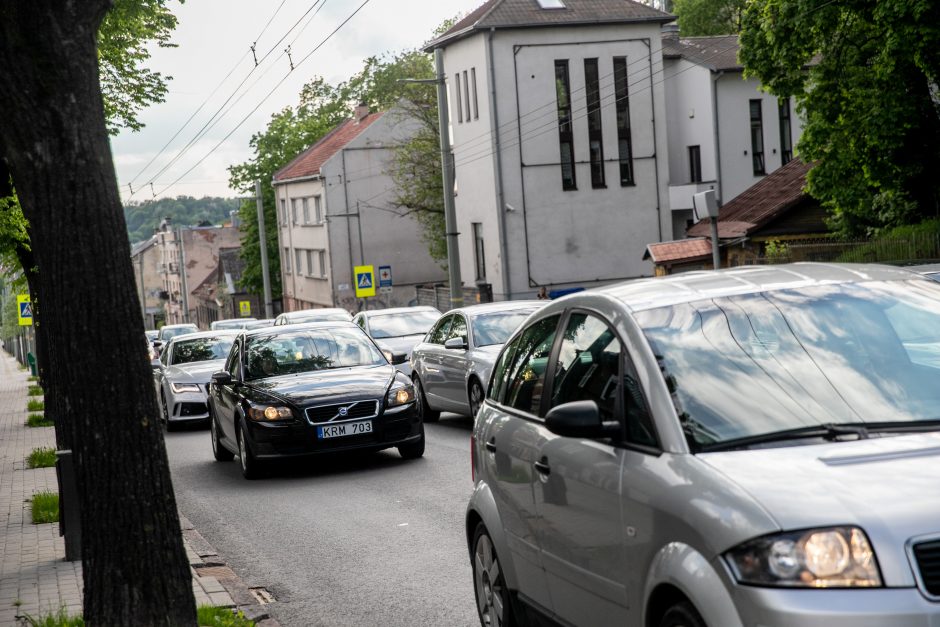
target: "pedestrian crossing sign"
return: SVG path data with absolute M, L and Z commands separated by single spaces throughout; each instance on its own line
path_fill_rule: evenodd
M 355 286 L 355 293 L 357 298 L 374 297 L 376 293 L 374 274 L 374 269 L 372 265 L 354 266 Z
M 20 326 L 29 326 L 33 324 L 33 320 L 32 307 L 29 295 L 27 294 L 22 294 L 17 296 L 18 308 L 18 321 Z

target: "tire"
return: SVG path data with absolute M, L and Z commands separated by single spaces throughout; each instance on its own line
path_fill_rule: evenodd
M 262 467 L 262 463 L 257 460 L 251 452 L 246 442 L 241 428 L 236 428 L 236 439 L 238 444 L 239 452 L 240 465 L 244 478 L 250 480 L 258 479 L 263 476 Z
M 686 601 L 682 601 L 673 605 L 667 609 L 659 623 L 659 627 L 706 627 L 706 624 L 692 604 Z
M 228 462 L 234 460 L 234 454 L 222 445 L 219 439 L 218 427 L 217 422 L 210 407 L 209 413 L 210 429 L 210 436 L 213 454 L 216 461 L 223 462 Z
M 415 376 L 414 379 L 414 383 L 416 390 L 416 397 L 418 405 L 418 410 L 423 423 L 430 423 L 437 422 L 440 417 L 440 412 L 431 409 L 428 405 L 424 389 L 419 377 Z
M 483 403 L 485 395 L 481 384 L 477 378 L 472 378 L 470 384 L 468 391 L 468 400 L 471 412 L 471 418 L 475 420 L 478 412 Z
M 177 427 L 169 418 L 168 411 L 168 404 L 165 395 L 164 396 L 161 404 L 162 408 L 162 419 L 164 427 L 167 432 L 171 432 L 176 431 Z
M 482 521 L 477 526 L 474 534 L 471 557 L 475 598 L 480 622 L 483 627 L 514 627 L 516 623 L 512 608 L 510 595 L 492 541 Z
M 403 459 L 417 459 L 423 456 L 425 449 L 425 436 L 423 423 L 421 427 L 420 438 L 418 441 L 398 446 L 397 448 L 400 455 Z

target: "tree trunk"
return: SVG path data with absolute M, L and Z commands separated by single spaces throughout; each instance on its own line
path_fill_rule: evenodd
M 31 226 L 32 249 L 38 266 L 47 376 L 60 394 L 64 423 L 72 441 L 81 509 L 85 622 L 90 625 L 195 625 L 195 604 L 157 411 L 154 387 L 144 345 L 143 323 L 131 265 L 129 245 L 112 163 L 99 86 L 95 35 L 110 4 L 107 0 L 3 0 L 0 7 L 0 120 L 0 154 L 11 170 L 23 210 Z

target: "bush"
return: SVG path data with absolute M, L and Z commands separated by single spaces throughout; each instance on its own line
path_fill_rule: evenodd
M 27 465 L 29 469 L 40 468 L 54 467 L 56 462 L 55 448 L 43 447 L 32 450 L 27 459 Z
M 216 627 L 254 627 L 255 622 L 245 617 L 244 613 L 240 611 L 236 611 L 230 608 L 218 607 L 203 605 L 197 608 L 197 622 L 199 626 Z
M 842 253 L 835 261 L 841 262 L 857 262 L 866 263 L 889 262 L 907 262 L 937 259 L 940 255 L 940 220 L 929 220 L 919 224 L 896 227 L 879 233 L 868 242 L 859 245 Z
M 44 392 L 42 387 L 38 385 L 31 385 L 28 389 L 28 396 L 42 396 Z
M 59 496 L 56 492 L 43 491 L 33 495 L 31 504 L 32 518 L 32 523 L 37 524 L 50 523 L 59 521 Z
M 27 409 L 30 411 L 39 411 L 44 410 L 44 402 L 40 400 L 30 399 L 27 404 Z
M 44 414 L 35 413 L 28 416 L 26 423 L 27 427 L 49 427 L 54 426 L 54 421 L 50 419 L 46 418 Z
M 69 616 L 64 606 L 60 608 L 56 613 L 51 613 L 35 618 L 27 614 L 21 617 L 29 627 L 84 627 L 84 622 L 81 615 Z

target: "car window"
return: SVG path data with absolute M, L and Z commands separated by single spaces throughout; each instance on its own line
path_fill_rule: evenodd
M 500 311 L 492 313 L 485 313 L 474 316 L 471 322 L 472 326 L 475 346 L 485 346 L 503 344 L 536 308 L 529 308 L 521 310 Z
M 453 317 L 453 321 L 447 339 L 458 338 L 467 339 L 467 326 L 466 319 L 461 314 L 455 314 Z
M 159 358 L 161 362 L 165 367 L 166 365 L 167 367 L 170 353 L 168 349 L 168 346 L 164 346 L 161 354 Z
M 369 320 L 372 338 L 379 339 L 395 337 L 402 337 L 412 335 L 424 335 L 440 317 L 440 314 L 434 311 L 412 311 L 392 314 L 372 315 Z
M 619 389 L 621 344 L 613 331 L 605 322 L 594 316 L 585 313 L 575 312 L 570 317 L 565 329 L 555 369 L 550 407 L 581 400 L 594 400 L 597 404 L 603 420 L 619 420 L 617 402 Z
M 513 356 L 501 376 L 506 379 L 505 389 L 501 394 L 503 404 L 518 410 L 538 415 L 540 408 L 548 362 L 555 336 L 559 316 L 555 315 L 538 321 L 526 329 L 515 342 Z
M 249 380 L 330 369 L 364 366 L 379 366 L 388 363 L 383 355 L 359 328 L 336 328 L 310 329 L 291 332 L 287 330 L 280 334 L 250 338 L 246 346 L 246 362 L 245 379 Z
M 240 355 L 239 345 L 236 343 L 233 347 L 226 363 L 225 370 L 235 379 L 239 378 L 238 377 L 239 354 Z
M 354 322 L 361 328 L 365 331 L 366 325 L 365 315 L 364 317 L 362 314 L 358 315 L 354 318 Z
M 446 339 L 453 316 L 452 315 L 442 317 L 429 333 L 426 340 L 428 343 L 437 344 L 443 344 Z
M 494 402 L 501 403 L 508 381 L 507 382 L 506 372 L 513 361 L 517 345 L 519 344 L 520 338 L 518 338 L 507 345 L 503 350 L 497 362 L 494 367 L 493 374 L 490 379 L 487 397 Z
M 172 344 L 172 363 L 176 365 L 204 361 L 224 359 L 228 354 L 232 346 L 234 338 L 229 336 L 221 337 L 205 337 L 188 340 L 184 339 L 175 340 Z

